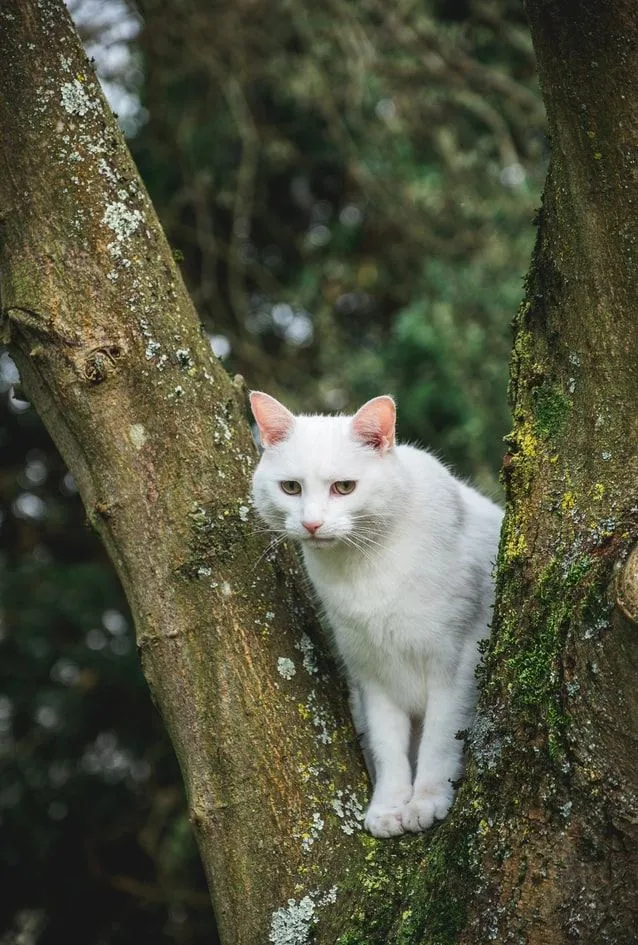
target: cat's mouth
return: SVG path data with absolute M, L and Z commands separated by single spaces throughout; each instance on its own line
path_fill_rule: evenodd
M 331 536 L 325 536 L 309 535 L 303 539 L 312 545 L 326 545 L 334 543 L 337 539 Z

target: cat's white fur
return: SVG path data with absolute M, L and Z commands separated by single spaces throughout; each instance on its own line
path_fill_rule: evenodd
M 487 636 L 493 597 L 492 566 L 496 556 L 502 513 L 496 505 L 453 476 L 437 459 L 424 450 L 394 443 L 394 404 L 388 396 L 368 401 L 355 416 L 294 416 L 270 396 L 254 391 L 250 398 L 265 449 L 253 478 L 254 507 L 272 529 L 300 541 L 307 571 L 331 628 L 349 680 L 355 726 L 363 728 L 374 765 L 374 790 L 364 823 L 371 833 L 381 838 L 424 829 L 447 814 L 453 798 L 453 783 L 462 772 L 462 742 L 456 735 L 471 723 L 475 702 L 478 641 Z M 333 482 L 356 481 L 351 494 L 335 494 Z M 302 494 L 287 495 L 280 482 L 299 482 Z

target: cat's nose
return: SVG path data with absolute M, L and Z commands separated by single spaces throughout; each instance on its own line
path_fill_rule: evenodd
M 321 521 L 303 521 L 302 523 L 304 528 L 312 535 L 322 526 L 323 522 Z

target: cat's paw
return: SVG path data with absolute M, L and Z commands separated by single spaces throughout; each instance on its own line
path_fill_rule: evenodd
M 453 792 L 450 786 L 436 790 L 416 792 L 409 803 L 405 807 L 401 816 L 404 830 L 410 832 L 420 832 L 431 827 L 435 820 L 442 820 L 447 816 L 453 799 Z
M 407 801 L 385 802 L 377 802 L 373 801 L 368 808 L 364 821 L 365 828 L 374 836 L 378 838 L 387 838 L 404 834 L 403 816 L 408 805 Z
M 373 797 L 363 822 L 364 827 L 375 837 L 397 837 L 406 832 L 403 823 L 403 815 L 409 803 L 412 790 L 394 792 L 381 796 Z

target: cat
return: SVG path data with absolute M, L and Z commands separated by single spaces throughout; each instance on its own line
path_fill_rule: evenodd
M 455 477 L 429 451 L 395 443 L 396 406 L 391 396 L 379 396 L 365 403 L 354 416 L 296 416 L 271 396 L 254 390 L 249 398 L 264 450 L 253 477 L 253 503 L 258 514 L 275 533 L 291 537 L 300 543 L 306 570 L 327 619 L 348 677 L 355 728 L 363 726 L 373 765 L 373 792 L 363 824 L 373 836 L 384 838 L 424 830 L 447 815 L 462 768 L 463 743 L 456 735 L 472 722 L 476 696 L 475 668 L 479 659 L 478 642 L 487 636 L 493 598 L 492 566 L 497 554 L 502 512 L 498 506 Z

